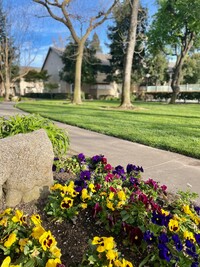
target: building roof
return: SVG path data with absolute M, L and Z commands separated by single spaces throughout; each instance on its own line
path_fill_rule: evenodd
M 61 57 L 63 54 L 65 49 L 64 48 L 50 47 L 47 53 L 46 57 L 42 66 L 41 70 L 43 70 L 44 67 L 46 63 L 48 57 L 51 51 L 55 52 L 57 55 Z M 110 65 L 109 59 L 111 58 L 111 55 L 109 54 L 98 53 L 100 52 L 96 53 L 96 57 L 101 60 L 103 66 L 104 65 Z

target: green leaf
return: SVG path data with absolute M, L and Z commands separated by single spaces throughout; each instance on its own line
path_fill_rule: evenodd
M 29 259 L 28 262 L 23 265 L 23 267 L 35 267 L 35 260 L 33 259 Z

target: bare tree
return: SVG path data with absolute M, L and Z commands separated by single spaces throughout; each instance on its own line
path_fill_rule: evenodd
M 132 107 L 131 101 L 130 98 L 131 75 L 132 70 L 133 58 L 135 48 L 136 40 L 136 34 L 138 19 L 138 14 L 140 1 L 138 0 L 130 0 L 131 10 L 131 18 L 128 35 L 128 40 L 126 53 L 125 57 L 125 61 L 123 75 L 122 94 L 121 103 L 120 107 L 124 108 L 128 108 Z
M 79 14 L 75 12 L 79 7 L 81 3 L 73 0 L 66 0 L 60 1 L 56 0 L 52 1 L 48 0 L 32 0 L 35 2 L 43 6 L 48 12 L 51 17 L 56 20 L 64 24 L 69 30 L 74 41 L 77 46 L 76 64 L 75 71 L 74 91 L 73 102 L 75 104 L 82 104 L 81 97 L 81 75 L 82 63 L 83 57 L 84 45 L 91 32 L 100 25 L 106 20 L 116 4 L 117 4 L 119 0 L 108 1 L 106 9 L 103 5 L 98 5 L 98 10 L 91 15 L 84 11 L 85 16 L 82 15 L 83 11 Z M 80 34 L 78 34 L 79 28 L 77 31 L 77 21 L 81 25 Z
M 5 95 L 5 100 L 9 100 L 10 94 L 15 94 L 15 92 L 10 89 L 15 86 L 16 81 L 26 75 L 30 69 L 30 65 L 33 61 L 35 57 L 31 56 L 32 48 L 27 41 L 28 25 L 31 25 L 27 19 L 27 9 L 17 9 L 20 13 L 14 13 L 15 7 L 14 9 L 12 1 L 6 1 L 7 7 L 5 4 L 3 10 L 3 0 L 0 0 L 0 16 L 1 14 L 0 23 L 1 24 L 0 31 L 0 83 Z M 20 69 L 20 58 L 21 60 L 23 55 L 23 69 Z M 26 44 L 26 54 L 23 50 Z

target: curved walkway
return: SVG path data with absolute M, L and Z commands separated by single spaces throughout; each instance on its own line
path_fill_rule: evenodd
M 57 122 L 55 122 L 59 127 L 67 129 L 70 139 L 70 151 L 74 154 L 83 153 L 88 156 L 92 156 L 98 154 L 103 154 L 113 166 L 119 165 L 125 166 L 130 163 L 144 167 L 143 179 L 151 178 L 159 182 L 168 186 L 168 190 L 175 192 L 178 190 L 184 190 L 182 191 L 190 190 L 199 194 L 198 203 L 200 203 L 200 160 L 184 156 L 179 154 L 161 150 L 123 140 L 86 130 L 76 127 Z M 28 114 L 15 108 L 11 102 L 4 102 L 0 104 L 0 116 L 11 116 L 17 114 Z

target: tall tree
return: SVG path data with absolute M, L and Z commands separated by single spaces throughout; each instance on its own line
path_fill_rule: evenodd
M 141 2 L 138 0 L 130 0 L 131 10 L 131 18 L 129 27 L 127 45 L 126 52 L 124 60 L 123 80 L 122 87 L 122 94 L 120 107 L 124 108 L 128 108 L 132 107 L 131 101 L 130 98 L 131 76 L 133 59 L 136 41 L 136 34 L 138 19 L 139 3 Z
M 28 27 L 29 23 L 28 23 L 26 15 L 27 11 L 23 14 L 21 13 L 21 9 L 17 10 L 12 6 L 13 2 L 11 1 L 6 1 L 0 0 L 0 81 L 3 86 L 3 90 L 5 93 L 5 100 L 9 100 L 10 93 L 15 94 L 11 90 L 11 86 L 14 86 L 17 80 L 24 76 L 29 70 L 29 65 L 33 60 L 35 58 L 30 57 L 30 53 L 28 56 L 28 61 L 24 62 L 24 66 L 23 71 L 20 71 L 20 56 L 23 54 L 25 60 L 26 57 L 24 53 L 22 53 L 22 48 L 28 39 L 24 38 L 28 31 Z M 19 13 L 11 13 L 15 11 L 20 12 L 19 16 Z
M 81 74 L 83 55 L 84 49 L 84 45 L 90 34 L 93 30 L 103 23 L 108 17 L 114 7 L 118 2 L 118 0 L 109 1 L 110 4 L 106 3 L 108 7 L 102 9 L 102 5 L 97 5 L 98 1 L 93 3 L 96 4 L 96 10 L 94 15 L 94 13 L 89 17 L 90 14 L 81 10 L 81 12 L 76 12 L 80 5 L 79 0 L 78 2 L 71 0 L 66 0 L 60 1 L 56 0 L 52 1 L 46 0 L 32 0 L 41 5 L 45 8 L 52 18 L 64 24 L 69 30 L 74 41 L 77 46 L 76 66 L 75 71 L 74 89 L 73 104 L 82 104 L 81 97 Z M 79 30 L 77 30 L 77 22 L 81 22 L 81 31 L 79 35 Z
M 200 0 L 194 0 L 192 1 L 188 0 L 158 0 L 158 10 L 154 17 L 154 19 L 149 32 L 149 37 L 148 39 L 149 47 L 154 50 L 161 50 L 168 55 L 176 57 L 176 63 L 173 71 L 171 85 L 173 92 L 170 102 L 171 104 L 175 103 L 178 94 L 180 90 L 180 86 L 182 67 L 187 55 L 192 48 L 200 46 L 200 11 Z
M 116 8 L 114 14 L 114 25 L 108 27 L 108 37 L 111 42 L 109 45 L 111 57 L 110 62 L 110 71 L 108 72 L 107 79 L 112 81 L 113 80 L 119 83 L 122 83 L 124 66 L 125 61 L 124 59 L 126 54 L 128 41 L 128 36 L 131 18 L 131 6 L 129 0 L 121 3 L 121 5 Z M 137 25 L 136 34 L 136 41 L 133 58 L 133 62 L 131 72 L 131 83 L 140 83 L 142 80 L 144 70 L 143 66 L 144 54 L 143 44 L 146 31 L 147 23 L 147 10 L 141 7 L 140 7 L 138 11 Z
M 16 50 L 14 46 L 13 41 L 11 37 L 8 32 L 8 28 L 7 15 L 5 11 L 3 9 L 3 1 L 1 0 L 0 3 L 0 80 L 3 88 L 5 92 L 5 100 L 9 100 L 10 92 L 11 80 L 11 76 L 17 72 L 18 72 L 18 67 L 14 66 L 14 62 L 17 58 L 17 55 Z
M 96 81 L 97 72 L 100 71 L 101 61 L 95 56 L 96 52 L 96 51 L 93 47 L 92 43 L 88 41 L 86 41 L 84 48 L 83 54 L 82 71 L 81 79 L 81 83 L 90 84 L 95 83 Z M 61 79 L 69 83 L 74 83 L 75 75 L 75 67 L 77 52 L 77 46 L 74 42 L 70 42 L 66 47 L 66 48 L 62 56 L 62 61 L 64 65 L 63 69 L 61 70 L 60 75 Z

